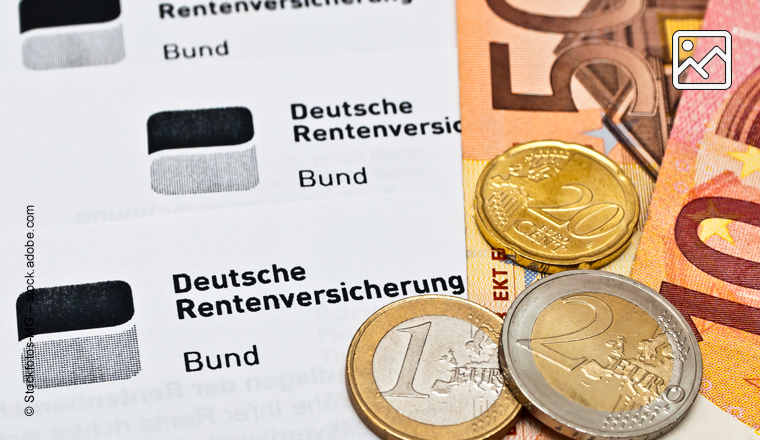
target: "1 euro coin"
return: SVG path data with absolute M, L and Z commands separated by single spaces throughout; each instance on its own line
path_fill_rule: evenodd
M 555 141 L 537 141 L 514 147 L 492 160 L 482 172 L 476 186 L 476 221 L 483 235 L 492 246 L 503 251 L 517 263 L 540 272 L 554 273 L 564 270 L 597 268 L 607 264 L 619 256 L 629 245 L 639 217 L 639 202 L 635 187 L 619 166 L 603 155 L 587 147 Z
M 479 440 L 503 438 L 515 423 L 521 408 L 504 384 L 498 356 L 498 340 L 502 323 L 498 316 L 481 306 L 459 298 L 435 295 L 424 295 L 395 302 L 377 311 L 358 330 L 349 348 L 346 367 L 346 382 L 351 402 L 362 421 L 381 439 L 428 440 Z
M 516 298 L 505 317 L 500 354 L 507 384 L 519 402 L 525 405 L 533 415 L 553 429 L 574 439 L 654 439 L 673 429 L 686 415 L 699 392 L 702 373 L 701 353 L 696 338 L 687 322 L 674 306 L 653 290 L 631 279 L 607 272 L 579 270 L 556 274 L 534 283 Z

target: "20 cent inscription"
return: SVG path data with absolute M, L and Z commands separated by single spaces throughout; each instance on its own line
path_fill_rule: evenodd
M 540 141 L 513 148 L 496 158 L 483 170 L 477 185 L 477 221 L 481 231 L 492 246 L 506 249 L 518 263 L 544 271 L 553 272 L 581 267 L 597 267 L 610 261 L 622 252 L 628 244 L 638 219 L 638 198 L 633 185 L 618 166 L 600 154 L 586 147 L 554 141 Z

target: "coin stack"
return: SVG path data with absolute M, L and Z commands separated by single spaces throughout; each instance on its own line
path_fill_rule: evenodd
M 506 252 L 515 262 L 552 275 L 531 284 L 513 300 L 504 319 L 478 304 L 451 296 L 427 295 L 397 301 L 376 312 L 361 326 L 349 347 L 346 369 L 347 387 L 352 404 L 364 423 L 382 439 L 503 439 L 518 420 L 522 407 L 556 432 L 577 439 L 654 439 L 670 431 L 683 419 L 697 397 L 702 375 L 701 355 L 695 335 L 676 308 L 649 287 L 621 275 L 593 270 L 615 260 L 629 244 L 638 219 L 639 203 L 634 186 L 616 164 L 586 147 L 544 140 L 512 148 L 488 164 L 479 178 L 476 197 L 477 223 L 488 242 Z

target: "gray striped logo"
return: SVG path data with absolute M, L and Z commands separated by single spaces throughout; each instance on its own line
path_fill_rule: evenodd
M 254 136 L 253 117 L 249 109 L 242 107 L 226 107 L 189 110 L 165 111 L 152 114 L 147 121 L 148 154 L 160 156 L 152 160 L 150 169 L 152 189 L 158 194 L 175 195 L 251 190 L 259 183 L 255 147 L 251 146 L 245 150 L 230 151 L 230 146 L 247 144 Z
M 255 150 L 255 146 L 242 151 L 218 153 L 176 155 L 161 157 L 154 160 L 151 165 L 151 186 L 156 193 L 166 195 L 192 194 L 250 190 L 256 186 L 259 181 Z
M 112 29 L 51 35 L 33 36 L 24 41 L 22 49 L 23 63 L 26 68 L 36 70 L 43 70 L 111 64 L 120 62 L 125 56 L 122 28 L 120 25 Z
M 30 373 L 35 388 L 48 388 L 129 379 L 139 373 L 141 369 L 136 331 L 135 325 L 132 328 L 120 333 L 40 342 L 34 344 L 33 355 L 33 369 L 29 369 L 29 359 L 28 348 L 24 347 L 21 358 L 22 368 L 22 376 L 25 383 L 30 381 Z

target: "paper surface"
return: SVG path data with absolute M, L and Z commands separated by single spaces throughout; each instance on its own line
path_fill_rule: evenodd
M 179 67 L 126 68 L 104 73 L 95 67 L 52 72 L 10 75 L 2 93 L 13 104 L 0 108 L 0 125 L 10 146 L 0 167 L 0 180 L 7 189 L 25 183 L 4 195 L 5 202 L 14 207 L 34 203 L 48 210 L 46 226 L 86 224 L 153 216 L 191 210 L 429 190 L 446 184 L 450 177 L 461 173 L 455 161 L 460 157 L 454 50 L 422 54 L 399 53 L 344 57 L 280 60 L 235 67 L 229 65 L 189 71 Z M 205 147 L 163 149 L 151 153 L 149 146 L 151 132 L 150 117 L 164 112 L 246 108 L 253 126 L 253 138 L 236 145 L 213 145 Z M 171 163 L 165 166 L 179 168 L 178 175 L 163 175 L 155 169 L 170 158 L 203 158 L 252 152 L 255 169 L 246 171 L 244 182 L 203 192 L 171 194 L 163 190 L 199 171 Z M 199 127 L 181 127 L 169 135 L 181 140 Z M 6 230 L 20 227 L 10 215 L 2 215 L 0 223 Z M 199 129 L 213 129 L 224 122 L 212 121 Z M 255 187 L 241 186 L 256 178 Z
M 4 210 L 0 216 L 0 293 L 6 306 L 0 336 L 0 439 L 21 437 L 44 439 L 135 438 L 262 439 L 375 438 L 351 408 L 345 388 L 345 358 L 350 340 L 365 318 L 391 301 L 424 293 L 466 296 L 461 156 L 454 1 L 284 0 L 197 3 L 23 0 L 2 5 L 0 63 L 6 79 L 1 86 L 0 126 L 7 146 L 0 168 Z
M 58 69 L 67 63 L 119 70 L 123 67 L 177 65 L 189 70 L 220 61 L 243 62 L 266 59 L 408 51 L 424 52 L 445 47 L 456 49 L 454 2 L 447 0 L 435 2 L 424 0 L 254 0 L 190 2 L 169 0 L 107 1 L 80 0 L 61 4 L 56 11 L 61 16 L 69 16 L 70 20 L 39 17 L 56 5 L 44 0 L 17 0 L 3 3 L 0 7 L 0 35 L 6 43 L 0 49 L 0 66 L 11 71 L 33 72 L 37 69 Z M 112 4 L 113 13 L 98 15 L 91 12 Z M 58 59 L 59 67 L 50 65 L 52 59 Z M 201 54 L 201 46 L 210 46 L 212 54 L 205 48 Z M 306 68 L 301 74 L 309 75 Z
M 114 335 L 135 327 L 140 371 L 128 379 L 37 389 L 27 395 L 20 360 L 30 339 L 17 340 L 14 306 L 25 285 L 26 262 L 14 249 L 17 235 L 2 237 L 0 263 L 8 277 L 3 283 L 4 310 L 0 362 L 2 397 L 1 428 L 4 438 L 19 436 L 38 439 L 125 438 L 275 439 L 280 438 L 375 438 L 354 413 L 345 390 L 345 355 L 352 336 L 364 320 L 378 308 L 400 298 L 418 295 L 415 286 L 433 293 L 432 279 L 442 278 L 447 290 L 443 292 L 440 280 L 435 284 L 439 294 L 465 296 L 463 240 L 439 239 L 461 228 L 461 218 L 449 212 L 457 196 L 430 193 L 425 195 L 384 196 L 212 211 L 40 232 L 35 237 L 35 285 L 42 287 L 120 280 L 130 284 L 135 314 L 119 326 L 41 334 L 32 338 L 38 353 L 44 341 L 64 341 L 97 335 Z M 227 288 L 188 289 L 182 274 L 194 279 L 227 276 Z M 206 301 L 214 308 L 220 299 L 232 305 L 204 318 L 198 308 Z M 44 314 L 41 292 L 30 304 L 41 327 Z M 252 286 L 243 286 L 242 273 L 266 271 Z M 258 365 L 246 365 L 244 355 L 256 345 Z M 213 360 L 220 353 L 222 368 L 213 371 L 205 363 L 206 354 Z M 38 356 L 35 372 L 37 383 L 48 374 Z M 185 352 L 192 370 L 198 369 L 195 352 L 203 355 L 204 367 L 199 371 L 187 371 Z M 89 354 L 92 366 L 102 365 L 102 350 Z M 188 300 L 193 302 L 196 319 L 184 311 L 180 320 L 179 307 L 187 308 Z M 258 298 L 260 310 L 252 312 L 247 307 L 248 298 Z M 317 306 L 314 290 L 336 289 L 330 297 L 320 293 Z M 71 346 L 62 346 L 56 356 L 73 356 Z M 289 272 L 275 280 L 272 265 Z M 420 206 L 434 222 L 421 222 Z M 399 291 L 385 295 L 387 283 L 393 283 Z M 22 413 L 27 404 L 36 410 L 31 418 Z M 226 353 L 236 353 L 240 359 L 230 356 L 231 368 L 226 368 Z M 351 292 L 347 302 L 341 291 L 344 284 Z M 103 313 L 95 308 L 80 311 L 87 315 Z M 236 271 L 238 287 L 234 287 L 229 271 Z M 240 296 L 242 312 L 235 306 L 235 298 Z M 41 210 L 35 215 L 41 223 L 45 215 Z M 34 396 L 34 402 L 24 402 L 24 396 Z M 379 299 L 374 286 L 383 291 Z M 107 367 L 97 367 L 105 375 Z
M 61 4 L 38 0 L 5 3 L 0 18 L 4 41 L 13 42 L 0 48 L 0 65 L 7 77 L 0 91 L 7 105 L 0 106 L 0 128 L 9 147 L 0 166 L 3 186 L 17 189 L 3 194 L 10 207 L 42 202 L 48 209 L 47 227 L 90 224 L 207 209 L 426 190 L 443 184 L 454 173 L 453 160 L 460 153 L 454 2 L 342 0 L 253 0 L 188 5 L 166 2 L 75 1 Z M 21 227 L 9 216 L 0 216 L 0 227 L 7 231 Z M 179 44 L 180 58 L 166 57 L 166 44 Z M 236 109 L 246 112 L 202 118 L 201 111 L 231 112 Z M 219 136 L 246 127 L 238 136 Z M 167 121 L 164 115 L 185 115 Z

